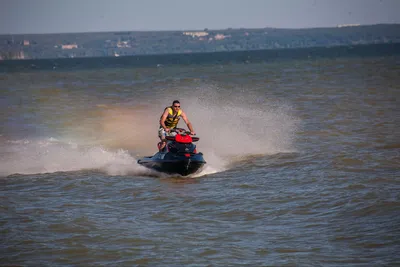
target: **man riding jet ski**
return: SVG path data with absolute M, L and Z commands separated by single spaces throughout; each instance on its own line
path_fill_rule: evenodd
M 183 176 L 194 173 L 200 170 L 206 162 L 205 161 L 202 153 L 197 153 L 196 146 L 192 143 L 199 140 L 199 137 L 192 137 L 195 133 L 191 124 L 186 115 L 180 107 L 180 103 L 178 100 L 174 100 L 171 106 L 165 108 L 160 120 L 160 127 L 158 133 L 161 142 L 158 143 L 159 152 L 152 156 L 143 158 L 138 160 L 138 163 L 146 167 L 162 172 L 173 174 L 179 174 Z M 181 117 L 185 122 L 190 131 L 176 127 Z

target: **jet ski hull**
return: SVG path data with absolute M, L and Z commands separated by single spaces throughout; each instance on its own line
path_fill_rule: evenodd
M 178 174 L 182 176 L 186 176 L 198 172 L 206 163 L 201 153 L 195 154 L 189 156 L 181 155 L 175 155 L 169 152 L 165 153 L 159 152 L 151 157 L 145 157 L 138 160 L 138 164 L 139 164 L 150 169 L 169 174 Z

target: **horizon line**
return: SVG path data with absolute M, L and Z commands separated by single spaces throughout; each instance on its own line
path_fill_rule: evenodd
M 0 33 L 0 36 L 9 35 L 43 35 L 66 34 L 79 34 L 102 33 L 111 33 L 128 32 L 132 33 L 133 32 L 175 32 L 198 31 L 210 31 L 233 30 L 258 30 L 265 29 L 288 30 L 297 30 L 320 29 L 328 29 L 339 28 L 362 27 L 368 26 L 387 25 L 400 25 L 400 23 L 378 23 L 374 24 L 338 24 L 335 26 L 308 27 L 302 28 L 284 28 L 270 27 L 250 28 L 246 28 L 242 27 L 238 28 L 230 28 L 232 27 L 224 28 L 218 28 L 212 29 L 210 28 L 186 30 L 133 30 L 99 31 L 77 32 L 60 32 L 38 33 Z

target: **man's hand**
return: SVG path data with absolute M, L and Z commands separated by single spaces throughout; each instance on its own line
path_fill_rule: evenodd
M 165 128 L 165 132 L 170 132 L 170 129 L 169 128 Z
M 193 131 L 191 131 L 190 133 L 191 135 L 195 135 L 197 134 Z

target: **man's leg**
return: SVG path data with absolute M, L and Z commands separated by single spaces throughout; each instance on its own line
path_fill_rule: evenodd
M 158 143 L 158 147 L 160 152 L 165 148 L 166 144 L 166 137 L 165 139 L 166 134 L 165 130 L 162 128 L 160 128 L 158 132 L 159 137 L 161 141 Z

